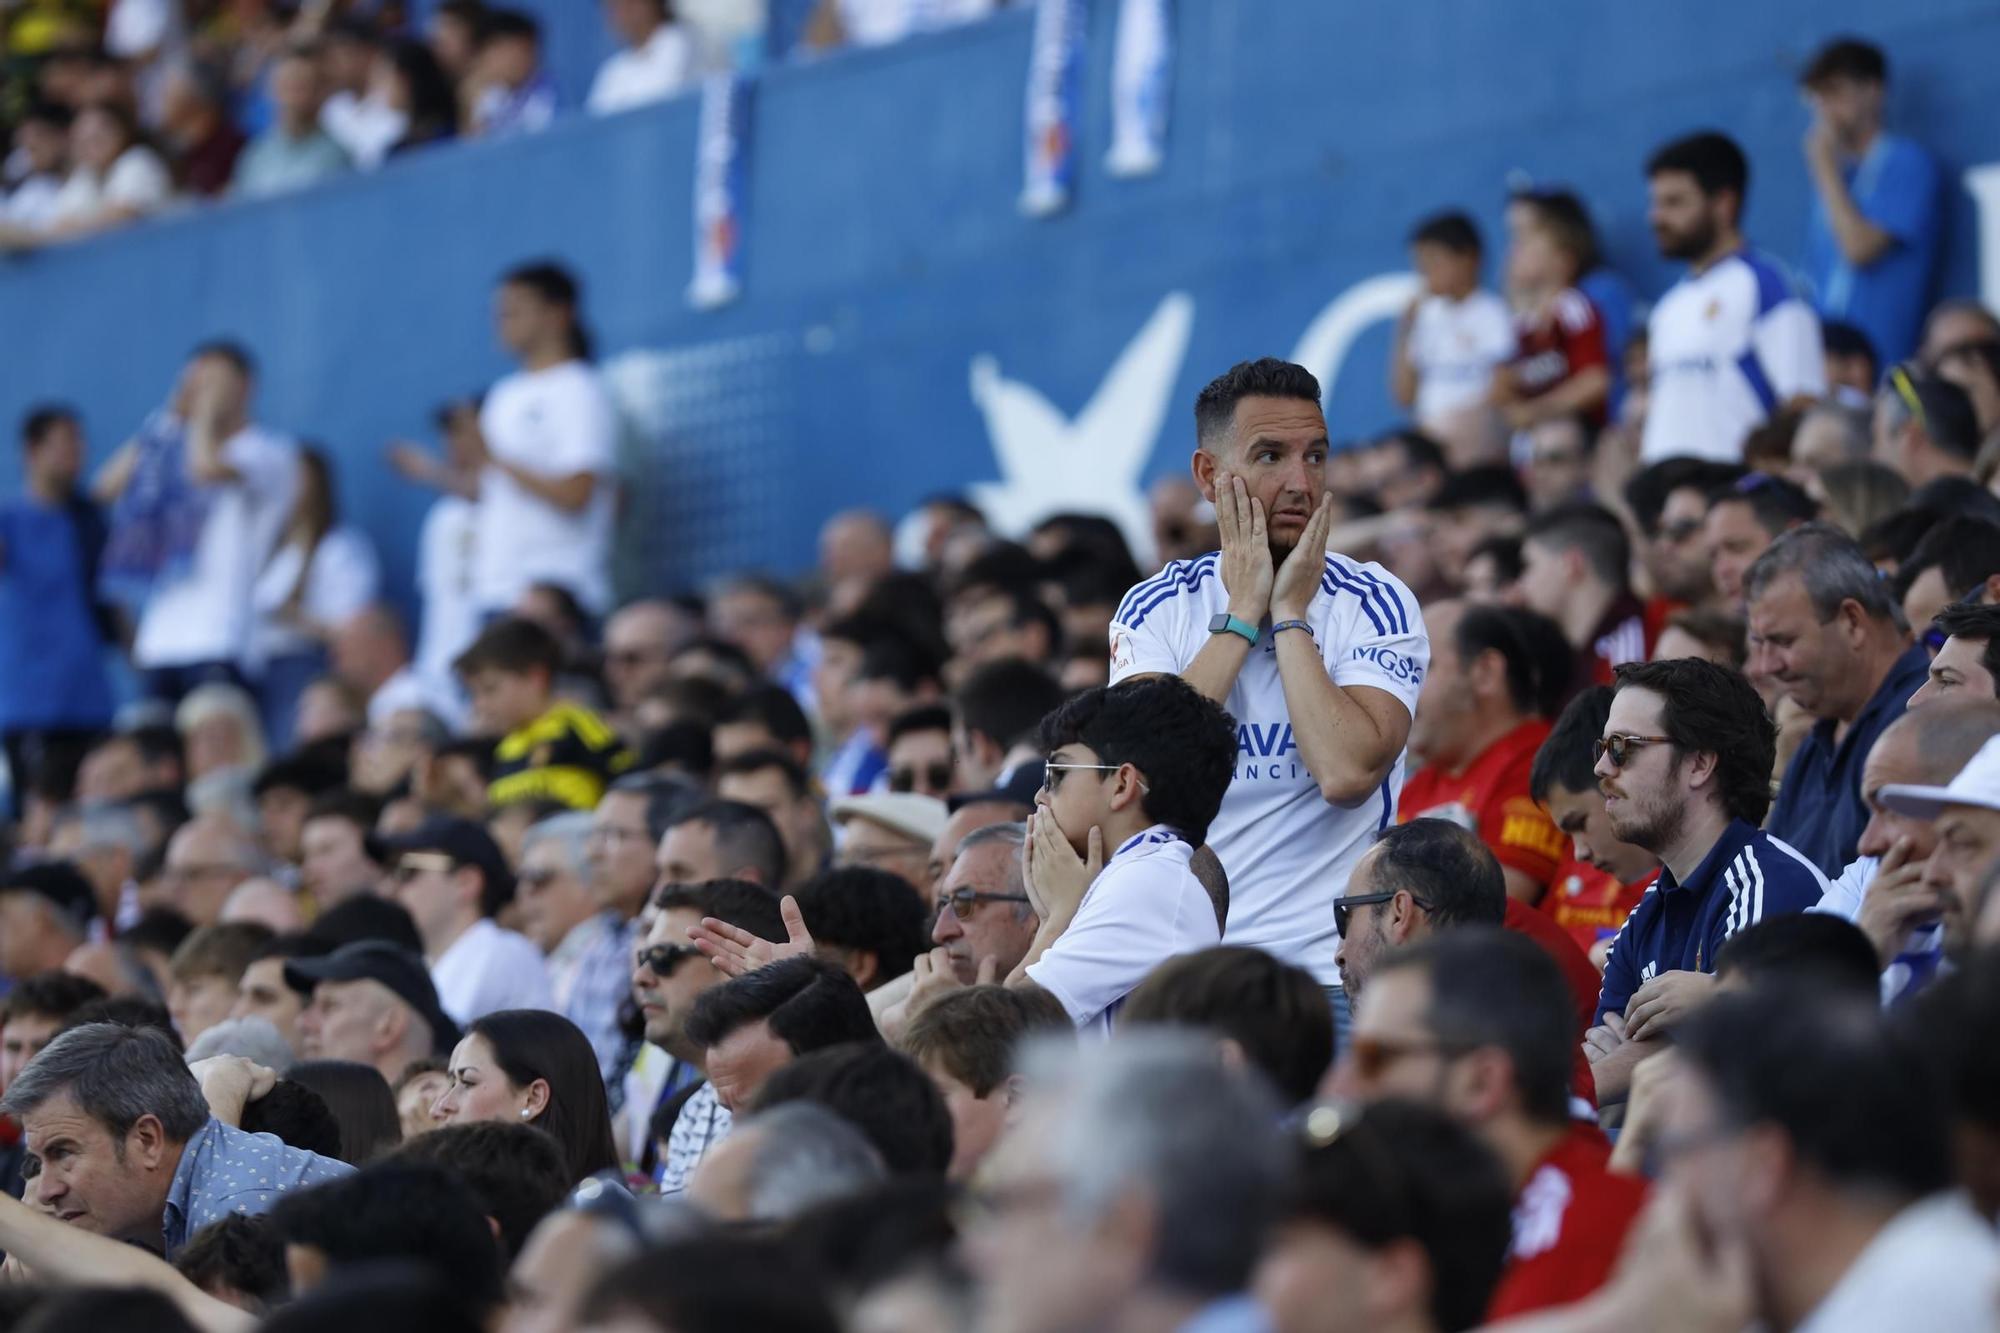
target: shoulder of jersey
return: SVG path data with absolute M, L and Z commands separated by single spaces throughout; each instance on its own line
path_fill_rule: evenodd
M 1748 249 L 1739 251 L 1717 265 L 1717 269 L 1730 275 L 1729 280 L 1746 284 L 1754 294 L 1754 310 L 1757 315 L 1764 315 L 1781 304 L 1798 297 L 1790 272 L 1778 261 L 1769 256 Z
M 1208 583 L 1219 580 L 1220 551 L 1187 560 L 1171 562 L 1157 575 L 1138 584 L 1126 594 L 1117 611 L 1115 622 L 1136 629 L 1147 617 L 1164 604 L 1190 595 Z
M 1586 330 L 1599 321 L 1595 306 L 1585 294 L 1574 288 L 1568 288 L 1558 295 L 1554 304 L 1554 314 L 1558 323 L 1571 332 Z
M 1330 552 L 1326 557 L 1321 586 L 1337 606 L 1345 599 L 1352 598 L 1378 635 L 1406 634 L 1411 631 L 1410 611 L 1399 589 L 1390 585 L 1390 576 L 1374 565 L 1361 565 Z

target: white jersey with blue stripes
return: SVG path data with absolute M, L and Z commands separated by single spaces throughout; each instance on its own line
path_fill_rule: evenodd
M 1256 947 L 1308 969 L 1326 985 L 1338 985 L 1332 905 L 1376 832 L 1392 820 L 1405 769 L 1399 756 L 1383 786 L 1354 805 L 1329 805 L 1299 754 L 1267 621 L 1226 702 L 1239 730 L 1236 774 L 1207 840 L 1227 873 L 1231 892 L 1225 942 Z M 1429 646 L 1417 601 L 1387 569 L 1329 554 L 1320 587 L 1306 615 L 1330 678 L 1339 686 L 1368 685 L 1387 691 L 1412 711 L 1429 661 Z M 1111 679 L 1184 672 L 1211 637 L 1208 624 L 1228 607 L 1218 552 L 1173 564 L 1127 593 L 1111 625 Z

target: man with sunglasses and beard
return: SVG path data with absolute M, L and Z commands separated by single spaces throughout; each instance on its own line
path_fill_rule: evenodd
M 1613 835 L 1658 856 L 1663 870 L 1624 924 L 1610 949 L 1595 1027 L 1585 1036 L 1601 1105 L 1625 1099 L 1634 1065 L 1663 1048 L 1666 1033 L 1712 995 L 1715 958 L 1728 938 L 1765 918 L 1803 911 L 1817 904 L 1828 886 L 1818 869 L 1793 848 L 1759 830 L 1771 803 L 1769 777 L 1775 753 L 1775 731 L 1754 688 L 1741 673 L 1701 660 L 1678 659 L 1618 667 L 1612 705 L 1597 749 L 1596 771 Z

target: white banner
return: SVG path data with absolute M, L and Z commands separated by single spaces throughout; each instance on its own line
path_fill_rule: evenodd
M 1172 0 L 1121 0 L 1113 57 L 1111 144 L 1106 156 L 1106 168 L 1115 176 L 1128 177 L 1156 173 L 1163 163 L 1171 94 L 1173 62 Z
M 710 309 L 735 300 L 742 287 L 743 214 L 749 131 L 750 80 L 740 76 L 718 75 L 705 80 L 701 93 L 693 196 L 694 218 L 693 274 L 686 297 L 698 309 Z

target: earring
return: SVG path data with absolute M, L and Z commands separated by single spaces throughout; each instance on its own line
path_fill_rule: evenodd
M 526 1108 L 522 1108 L 519 1114 L 522 1119 L 530 1119 L 530 1111 Z

